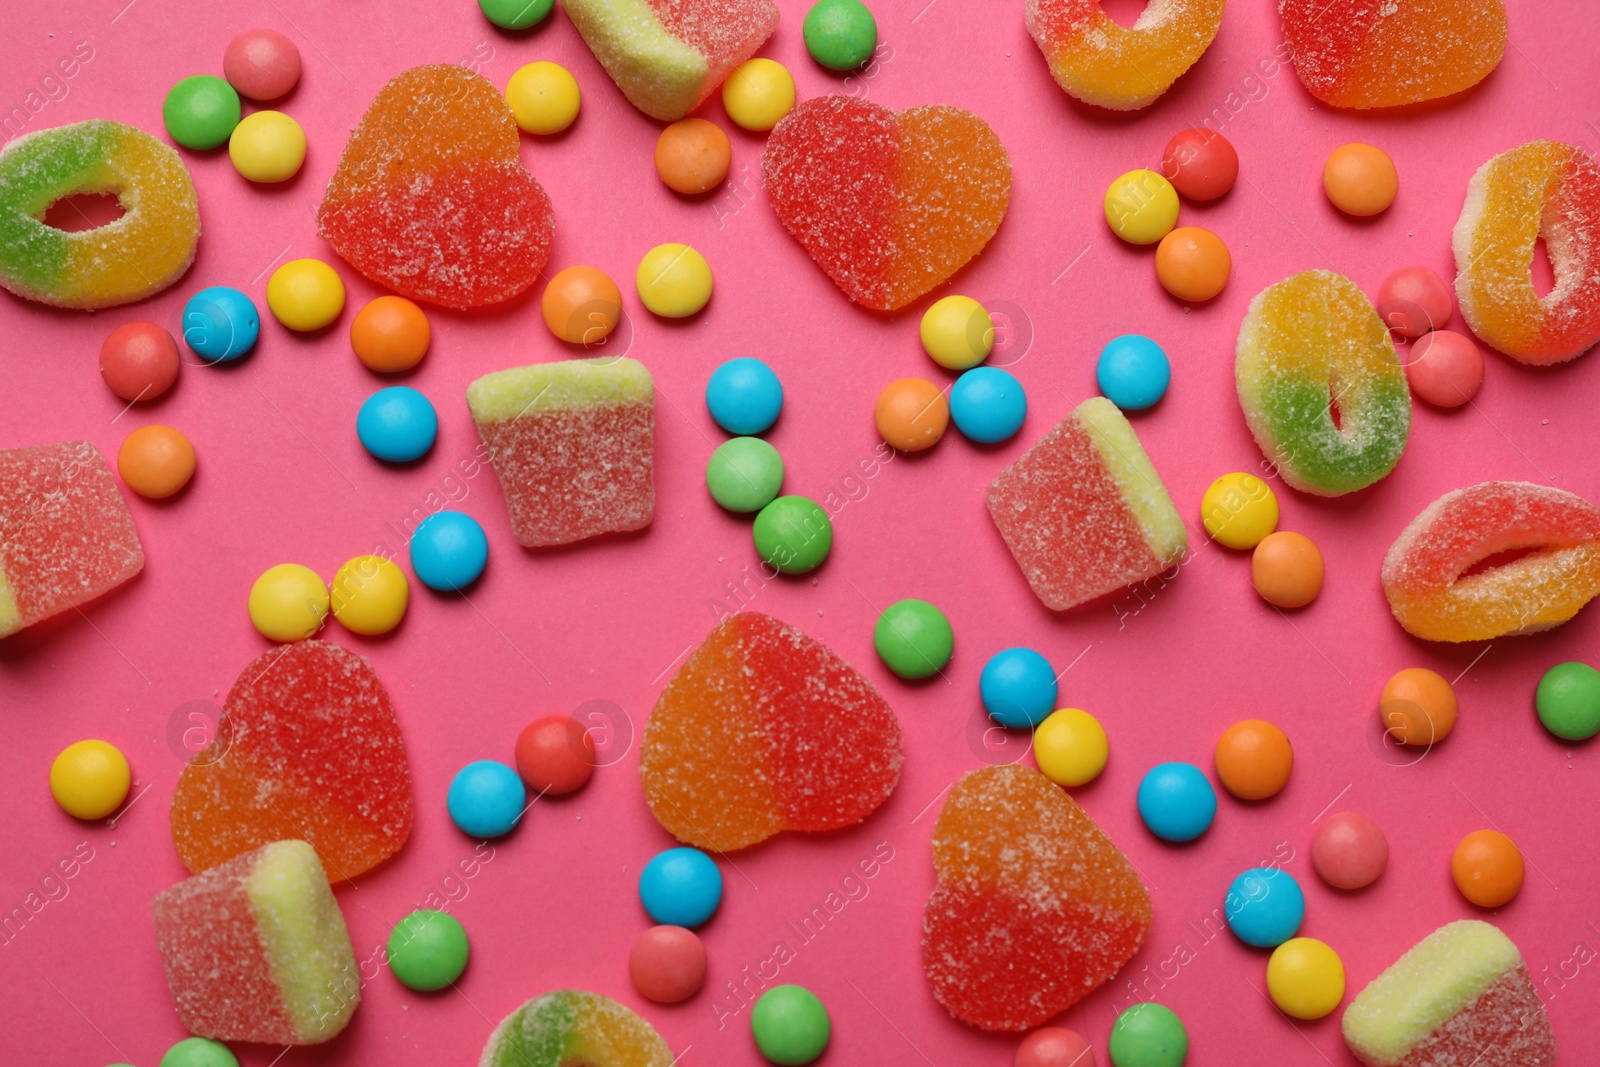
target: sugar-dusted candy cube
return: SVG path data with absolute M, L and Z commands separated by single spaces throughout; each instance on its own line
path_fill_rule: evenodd
M 958 1019 L 985 1030 L 1022 1031 L 1059 1014 L 1109 980 L 1139 949 L 1151 928 L 1152 910 L 1149 896 L 1128 860 L 1069 795 L 1035 769 L 1006 764 L 969 772 L 952 788 L 933 831 L 933 859 L 938 883 L 925 908 L 922 953 L 925 972 L 937 999 Z
M 221 1041 L 246 1041 L 298 1046 L 323 1042 L 341 1033 L 356 1009 L 361 986 L 350 936 L 316 851 L 301 840 L 280 840 L 239 856 L 156 895 L 153 910 L 157 942 L 180 1021 L 191 1033 Z
M 514 536 L 525 547 L 562 545 L 610 533 L 640 530 L 651 523 L 654 511 L 654 382 L 643 364 L 621 356 L 547 363 L 495 372 L 475 380 L 467 390 L 468 406 L 504 492 Z
M 334 882 L 353 879 L 398 851 L 408 838 L 413 816 L 412 786 L 404 744 L 390 698 L 367 660 L 332 643 L 312 639 L 274 648 L 248 664 L 226 696 L 215 738 L 192 757 L 179 776 L 170 811 L 171 831 L 180 859 L 191 872 L 201 872 L 277 839 L 301 838 L 313 845 Z
M 623 1005 L 606 997 L 585 991 L 560 990 L 529 1000 L 501 1021 L 492 1032 L 479 1061 L 479 1067 L 671 1067 L 678 1061 L 650 1023 Z
M 641 745 L 641 773 L 647 802 L 660 824 L 681 841 L 708 850 L 729 851 L 750 846 L 784 830 L 825 831 L 860 823 L 886 800 L 898 782 L 902 759 L 901 733 L 895 715 L 870 682 L 828 648 L 792 626 L 751 610 L 726 617 L 672 676 L 646 724 Z
M 1125 111 L 1148 107 L 1203 55 L 1218 34 L 1226 0 L 1167 0 L 1149 5 L 1132 26 L 1124 26 L 1103 11 L 1098 0 L 1026 0 L 1025 26 L 1046 58 L 1051 75 L 1064 90 L 1078 100 L 1112 110 Z
M 772 0 L 565 0 L 563 8 L 596 58 L 633 105 L 650 117 L 669 122 L 682 118 L 717 89 L 732 70 L 754 54 L 774 31 L 780 15 Z
M 138 574 L 144 563 L 142 546 L 127 507 L 104 456 L 89 441 L 0 450 L 0 638 L 100 596 Z
M 1349 1004 L 1341 1020 L 1344 1037 L 1353 1054 L 1367 1067 L 1550 1067 L 1555 1061 L 1555 1046 L 1546 1013 L 1517 948 L 1503 932 L 1485 921 L 1465 920 L 1449 923 L 1426 937 L 1363 989 Z
M 1084 402 L 991 483 L 986 498 L 990 515 L 1036 595 L 1052 610 L 1064 610 L 1157 575 L 1179 562 L 1187 550 L 1187 530 L 1130 424 L 1111 401 L 1097 396 Z

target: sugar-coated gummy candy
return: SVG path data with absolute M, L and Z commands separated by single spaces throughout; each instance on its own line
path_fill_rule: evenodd
M 287 36 L 271 28 L 253 28 L 240 33 L 229 42 L 223 57 L 223 72 L 228 82 L 240 95 L 256 101 L 274 100 L 289 93 L 299 81 L 302 65 L 299 50 Z
M 1096 0 L 1026 0 L 1026 27 L 1047 60 L 1051 75 L 1065 91 L 1080 101 L 1113 110 L 1126 111 L 1146 107 L 1160 96 L 1203 55 L 1216 36 L 1221 23 L 1225 0 L 1171 0 L 1145 10 L 1132 26 L 1124 26 L 1106 14 Z
M 635 940 L 629 955 L 630 980 L 641 995 L 657 1003 L 670 1004 L 682 1002 L 695 995 L 703 986 L 707 968 L 707 956 L 703 943 L 694 932 L 680 926 L 658 925 L 643 930 Z
M 1311 843 L 1311 857 L 1314 868 L 1323 881 L 1336 888 L 1346 890 L 1360 889 L 1377 880 L 1386 868 L 1389 852 L 1387 839 L 1380 827 L 1369 818 L 1356 812 L 1340 812 L 1325 817 L 1318 826 Z
M 1491 158 L 1473 175 L 1451 240 L 1457 268 L 1456 294 L 1463 317 L 1480 339 L 1519 362 L 1541 366 L 1576 358 L 1600 340 L 1600 164 L 1582 148 L 1554 141 L 1534 141 Z M 1538 240 L 1543 237 L 1554 277 L 1553 289 L 1541 296 L 1532 285 L 1531 265 Z
M 772 0 L 570 0 L 562 5 L 586 44 L 629 101 L 644 114 L 669 123 L 681 118 L 712 94 L 730 73 L 759 49 L 776 27 L 780 13 Z
M 892 710 L 869 682 L 829 649 L 792 626 L 751 610 L 725 618 L 673 674 L 644 727 L 640 770 L 647 803 L 660 824 L 685 844 L 721 852 L 747 847 L 785 830 L 824 831 L 860 823 L 886 800 L 898 782 L 902 759 L 901 732 Z
M 938 882 L 924 913 L 922 959 L 934 995 L 956 1018 L 984 1030 L 1023 1031 L 1057 1015 L 1105 983 L 1138 951 L 1149 931 L 1152 917 L 1150 898 L 1126 858 L 1069 795 L 1032 768 L 1008 765 L 978 769 L 960 778 L 944 803 L 933 833 L 933 861 Z
M 1500 62 L 1507 42 L 1506 15 L 1502 0 L 1279 0 L 1287 53 L 1303 85 L 1313 96 L 1333 106 L 1360 109 L 1399 106 L 1463 92 L 1486 77 Z
M 0 285 L 25 299 L 68 308 L 93 309 L 129 303 L 154 295 L 181 277 L 192 262 L 200 230 L 197 198 L 190 175 L 176 151 L 139 129 L 107 120 L 95 119 L 28 133 L 9 141 L 0 152 Z M 93 229 L 70 233 L 46 224 L 43 215 L 52 203 L 75 194 L 114 193 L 125 212 L 120 218 Z
M 943 283 L 980 252 L 997 231 L 1010 203 L 1011 161 L 994 132 L 980 117 L 954 107 L 934 106 L 897 111 L 839 94 L 802 101 L 770 132 L 762 161 L 762 182 L 782 223 L 849 299 L 876 310 L 899 309 Z
M 333 881 L 351 880 L 397 852 L 410 834 L 413 811 L 411 780 L 404 744 L 389 696 L 365 659 L 327 641 L 308 640 L 273 649 L 248 664 L 226 696 L 217 735 L 181 771 L 170 808 L 171 827 L 179 858 L 191 872 L 199 873 L 272 841 L 298 837 L 313 845 Z
M 1343 1036 L 1353 1055 L 1369 1067 L 1552 1067 L 1557 1052 L 1545 1010 L 1517 947 L 1499 929 L 1486 922 L 1465 920 L 1449 923 L 1427 936 L 1363 989 L 1346 1008 L 1342 1021 Z
M 538 181 L 521 166 L 519 130 L 504 96 L 486 79 L 454 64 L 417 67 L 398 75 L 381 90 L 347 142 L 318 213 L 319 232 L 346 261 L 371 280 L 410 298 L 458 309 L 502 302 L 532 286 L 546 263 L 554 227 L 551 202 Z
M 1325 270 L 1309 270 L 1268 287 L 1253 299 L 1239 332 L 1235 365 L 1237 393 L 1248 424 L 1264 454 L 1291 487 L 1321 496 L 1336 496 L 1362 489 L 1386 476 L 1397 463 L 1407 444 L 1410 422 L 1409 389 L 1390 334 L 1365 295 L 1347 277 Z M 1340 419 L 1336 425 L 1331 410 L 1336 403 Z
M 492 1032 L 479 1061 L 479 1067 L 566 1067 L 570 1064 L 583 1064 L 587 1067 L 672 1067 L 676 1060 L 667 1044 L 647 1021 L 619 1003 L 601 995 L 578 990 L 560 990 L 529 1000 L 501 1021 Z
M 1112 402 L 1098 396 L 1085 401 L 992 482 L 986 496 L 988 511 L 1035 594 L 1052 610 L 1063 610 L 1160 574 L 1181 560 L 1188 548 L 1187 531 L 1132 427 Z
M 1406 631 L 1425 640 L 1464 642 L 1546 630 L 1569 620 L 1600 591 L 1600 507 L 1561 489 L 1525 482 L 1486 482 L 1445 494 L 1421 512 L 1402 532 L 1385 555 L 1381 574 L 1384 591 L 1395 618 Z M 1502 551 L 1532 548 L 1533 552 L 1478 573 L 1465 573 L 1477 563 Z
M 392 930 L 385 946 L 388 965 L 395 978 L 408 988 L 419 991 L 434 991 L 453 984 L 464 971 L 470 954 L 470 943 L 464 928 L 457 919 L 442 910 L 418 909 L 403 917 Z
M 467 388 L 467 404 L 503 490 L 514 536 L 525 547 L 564 545 L 605 534 L 639 530 L 650 524 L 654 513 L 654 383 L 647 368 L 625 356 L 553 362 L 495 372 L 479 378 Z
M 277 840 L 241 855 L 158 894 L 153 907 L 157 943 L 181 1024 L 192 1033 L 218 1040 L 300 1045 L 324 1042 L 342 1031 L 358 1006 L 361 983 L 348 930 L 316 852 L 304 840 Z
M 791 983 L 767 989 L 757 1000 L 750 1017 L 751 1033 L 762 1056 L 771 1063 L 784 1066 L 810 1064 L 822 1055 L 831 1039 L 831 1020 L 820 998 L 806 988 Z
M 0 595 L 0 638 L 100 596 L 140 573 L 145 559 L 134 523 L 104 456 L 89 441 L 74 442 L 0 450 Z

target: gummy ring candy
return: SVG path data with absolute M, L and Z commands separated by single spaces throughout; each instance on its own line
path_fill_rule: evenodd
M 1386 553 L 1381 580 L 1392 611 L 1404 630 L 1424 640 L 1466 642 L 1546 630 L 1569 620 L 1600 591 L 1600 508 L 1569 492 L 1527 482 L 1487 482 L 1444 494 L 1409 524 Z M 1474 574 L 1464 573 L 1496 553 L 1531 548 L 1522 557 Z
M 1399 460 L 1409 436 L 1410 392 L 1389 332 L 1364 294 L 1347 277 L 1328 271 L 1311 269 L 1269 287 L 1254 298 L 1240 329 L 1236 359 L 1236 390 L 1253 436 L 1290 486 L 1315 495 L 1336 496 L 1362 489 L 1386 476 Z
M 502 1020 L 492 1032 L 479 1062 L 479 1067 L 562 1067 L 569 1064 L 583 1064 L 595 1067 L 670 1067 L 676 1060 L 667 1044 L 646 1020 L 612 999 L 586 991 L 560 990 L 529 1000 Z
M 1052 76 L 1065 91 L 1079 100 L 1113 110 L 1135 110 L 1150 105 L 1200 58 L 1215 38 L 1223 16 L 1224 0 L 1154 0 L 1131 27 L 1122 26 L 1103 12 L 1099 0 L 1027 0 L 1025 25 L 1045 56 Z
M 0 150 L 0 285 L 25 298 L 61 307 L 91 309 L 120 305 L 152 296 L 178 279 L 192 262 L 199 233 L 197 197 L 187 168 L 173 149 L 139 129 L 112 121 L 97 119 L 25 134 Z M 67 232 L 45 224 L 45 211 L 55 202 L 71 195 L 115 193 L 125 213 L 121 218 L 87 231 Z
M 1482 340 L 1520 362 L 1544 366 L 1575 358 L 1600 340 L 1600 163 L 1581 149 L 1561 142 L 1534 141 L 1499 155 L 1485 163 L 1471 179 L 1462 213 L 1454 228 L 1452 244 L 1457 266 L 1456 293 L 1464 319 Z M 1530 266 L 1538 238 L 1544 237 L 1554 275 L 1554 287 L 1541 298 L 1532 286 Z

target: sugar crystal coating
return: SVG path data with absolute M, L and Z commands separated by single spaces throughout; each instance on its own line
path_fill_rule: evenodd
M 608 997 L 583 991 L 561 990 L 529 1000 L 496 1025 L 479 1060 L 479 1067 L 669 1067 L 677 1062 L 666 1043 L 646 1020 Z
M 1153 0 L 1130 28 L 1120 24 L 1102 11 L 1099 0 L 1026 0 L 1026 27 L 1046 58 L 1052 75 L 1061 87 L 1078 100 L 1114 110 L 1132 110 L 1149 106 L 1203 55 L 1217 35 L 1226 0 Z

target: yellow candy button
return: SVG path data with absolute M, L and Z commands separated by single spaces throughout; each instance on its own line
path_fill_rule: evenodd
M 792 75 L 783 65 L 771 59 L 754 58 L 736 67 L 723 83 L 722 96 L 725 109 L 731 120 L 744 129 L 755 132 L 770 130 L 795 106 L 796 88 Z
M 577 81 L 567 69 L 553 62 L 539 61 L 522 66 L 510 77 L 505 94 L 518 126 L 527 132 L 539 135 L 551 135 L 567 129 L 577 117 L 581 103 L 581 93 Z
M 960 371 L 976 366 L 989 356 L 993 348 L 995 331 L 992 317 L 979 302 L 967 296 L 952 295 L 940 299 L 927 309 L 921 321 L 920 336 L 925 351 L 938 364 L 948 369 Z
M 235 128 L 229 140 L 229 156 L 237 171 L 248 180 L 261 183 L 281 182 L 295 175 L 303 164 L 306 154 L 306 137 L 300 125 L 288 115 L 273 110 L 264 110 L 247 115 Z
M 380 556 L 368 555 L 353 558 L 340 567 L 333 579 L 330 602 L 333 615 L 348 629 L 358 634 L 373 635 L 387 633 L 396 627 L 404 616 L 409 601 L 409 586 L 404 571 L 395 563 Z
M 49 784 L 52 795 L 60 807 L 75 818 L 89 820 L 106 818 L 121 806 L 129 791 L 131 776 L 128 761 L 115 746 L 96 738 L 72 743 L 57 756 L 49 771 Z
M 269 279 L 266 291 L 267 303 L 274 316 L 287 328 L 297 331 L 312 331 L 328 325 L 338 317 L 345 303 L 345 289 L 338 273 L 331 266 L 319 260 L 306 258 L 291 261 L 278 268 Z
M 1210 536 L 1220 544 L 1233 549 L 1251 549 L 1275 530 L 1279 519 L 1279 505 L 1273 490 L 1260 478 L 1246 472 L 1233 472 L 1217 478 L 1204 493 L 1201 505 L 1203 525 Z
M 248 612 L 252 623 L 263 636 L 278 642 L 293 642 L 312 636 L 321 626 L 328 612 L 330 601 L 328 589 L 316 572 L 304 566 L 286 563 L 269 568 L 254 582 L 248 598 Z
M 1278 1008 L 1291 1017 L 1304 1020 L 1320 1019 L 1334 1011 L 1343 998 L 1346 982 L 1342 961 L 1336 952 L 1324 942 L 1313 938 L 1297 937 L 1281 943 L 1271 955 L 1267 968 L 1267 984 L 1270 997 Z
M 699 312 L 710 299 L 713 285 L 712 272 L 705 258 L 691 246 L 678 243 L 668 243 L 654 247 L 642 258 L 636 273 L 636 285 L 640 299 L 649 310 L 658 315 L 669 318 L 683 318 Z
M 1123 240 L 1133 244 L 1144 245 L 1157 243 L 1172 230 L 1178 217 L 1179 203 L 1177 192 L 1165 177 L 1154 171 L 1140 169 L 1124 173 L 1110 184 L 1104 198 L 1104 214 L 1112 230 Z
M 1092 715 L 1080 709 L 1066 708 L 1054 711 L 1036 728 L 1033 738 L 1033 752 L 1039 769 L 1057 784 L 1074 787 L 1086 784 L 1103 772 L 1108 756 L 1107 737 L 1101 725 Z

